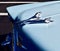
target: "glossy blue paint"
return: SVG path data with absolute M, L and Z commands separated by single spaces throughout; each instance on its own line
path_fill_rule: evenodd
M 42 12 L 42 16 L 41 16 L 43 20 L 44 18 L 46 18 L 46 17 L 51 17 L 55 21 L 51 23 L 48 23 L 48 24 L 27 24 L 24 26 L 21 29 L 19 28 L 20 30 L 18 30 L 18 32 L 23 32 L 21 31 L 22 29 L 24 32 L 23 34 L 19 33 L 23 37 L 27 38 L 25 36 L 29 37 L 36 45 L 39 46 L 39 48 L 42 48 L 45 49 L 46 51 L 59 51 L 60 50 L 60 45 L 59 44 L 60 44 L 60 28 L 59 28 L 60 27 L 60 24 L 59 23 L 60 23 L 60 9 L 59 9 L 60 8 L 60 1 L 47 2 L 47 4 L 46 3 L 35 3 L 35 4 L 31 4 L 29 5 L 28 3 L 27 5 L 18 5 L 18 6 L 12 6 L 12 7 L 9 7 L 7 9 L 11 16 L 15 20 L 16 17 L 18 17 L 18 19 L 20 19 L 20 22 L 21 20 L 24 20 L 26 19 L 33 16 L 36 12 L 41 11 Z M 24 8 L 26 8 L 25 10 Z M 25 35 L 25 36 L 22 35 Z M 41 4 L 43 4 L 41 5 Z M 32 6 L 30 7 L 30 6 Z M 16 10 L 18 10 L 16 11 Z M 28 13 L 30 13 L 28 14 Z M 24 33 L 26 33 L 24 34 Z M 35 5 L 35 6 L 34 6 Z M 23 8 L 24 7 L 24 8 Z M 23 9 L 22 8 L 23 8 Z M 20 10 L 19 9 L 20 9 Z M 20 27 L 20 26 L 19 27 Z M 27 43 L 27 42 L 26 42 Z M 31 47 L 31 46 L 30 47 Z M 32 48 L 33 49 L 33 48 Z M 35 49 L 35 48 L 34 49 Z

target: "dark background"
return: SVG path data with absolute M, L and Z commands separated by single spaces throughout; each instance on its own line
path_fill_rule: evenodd
M 50 1 L 54 1 L 52 0 L 0 0 L 1 1 L 32 1 L 37 2 L 35 1 L 39 2 Z

